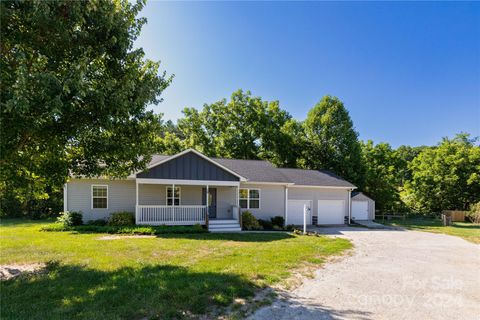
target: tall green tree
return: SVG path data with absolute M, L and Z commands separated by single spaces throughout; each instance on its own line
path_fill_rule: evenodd
M 393 150 L 389 144 L 385 143 L 374 144 L 370 139 L 365 143 L 361 141 L 362 153 L 362 158 L 365 169 L 364 184 L 363 190 L 376 201 L 376 209 L 385 212 L 394 212 L 399 210 L 403 207 L 400 199 L 398 179 L 398 166 L 400 162 L 397 153 Z
M 306 167 L 313 169 L 325 169 L 330 170 L 361 187 L 363 184 L 363 168 L 361 158 L 361 149 L 357 133 L 354 129 L 353 123 L 348 112 L 341 101 L 336 97 L 326 96 L 309 111 L 307 118 L 304 123 L 304 128 L 306 140 L 305 152 L 304 157 Z
M 278 101 L 269 102 L 254 96 L 248 91 L 238 90 L 232 94 L 229 101 L 224 99 L 214 103 L 204 105 L 201 111 L 189 107 L 183 110 L 184 117 L 178 120 L 178 128 L 181 134 L 176 135 L 182 138 L 185 148 L 195 148 L 210 156 L 244 159 L 267 159 L 278 165 L 286 165 L 295 166 L 296 156 L 294 149 L 295 141 L 290 134 L 295 127 L 295 123 L 287 112 L 280 108 Z
M 42 181 L 42 185 L 58 185 L 64 182 L 68 174 L 92 176 L 96 175 L 123 176 L 144 166 L 151 154 L 157 151 L 158 147 L 156 131 L 160 130 L 160 117 L 147 110 L 145 106 L 160 102 L 159 96 L 172 80 L 163 73 L 159 74 L 159 63 L 146 59 L 143 50 L 134 48 L 133 44 L 146 20 L 137 16 L 145 2 L 93 0 L 93 1 L 0 1 L 0 31 L 2 36 L 0 65 L 1 73 L 1 130 L 0 149 L 1 179 L 4 186 L 23 182 L 27 185 L 33 181 Z M 9 186 L 3 190 L 13 190 Z
M 430 147 L 424 146 L 413 147 L 411 146 L 403 145 L 398 147 L 395 152 L 398 160 L 397 167 L 397 184 L 402 187 L 406 182 L 412 179 L 413 172 L 409 169 L 409 165 L 413 160 L 421 152 L 425 149 Z
M 412 172 L 412 179 L 406 182 L 402 197 L 412 210 L 419 212 L 437 212 L 447 209 L 467 210 L 470 205 L 480 200 L 480 147 L 475 144 L 477 139 L 470 139 L 468 134 L 459 134 L 454 139 L 444 138 L 436 148 L 426 148 L 409 164 L 409 168 Z

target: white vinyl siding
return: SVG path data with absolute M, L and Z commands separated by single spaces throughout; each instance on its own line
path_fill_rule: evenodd
M 108 218 L 111 213 L 121 211 L 135 212 L 135 181 L 131 180 L 111 180 L 89 179 L 72 179 L 67 184 L 67 188 L 68 192 L 67 197 L 67 210 L 70 211 L 82 212 L 84 222 L 88 222 L 90 220 L 103 219 Z M 92 185 L 108 185 L 108 209 L 92 208 Z
M 284 216 L 285 208 L 285 186 L 281 185 L 270 185 L 250 183 L 241 183 L 241 189 L 256 189 L 260 191 L 260 207 L 257 209 L 252 208 L 246 209 L 244 208 L 240 210 L 244 211 L 249 210 L 256 218 L 261 219 L 268 220 L 273 217 L 278 216 Z

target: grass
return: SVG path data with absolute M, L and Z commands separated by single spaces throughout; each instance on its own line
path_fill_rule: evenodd
M 429 218 L 417 217 L 415 218 L 408 218 L 404 220 L 397 220 L 387 221 L 384 223 L 396 226 L 404 227 L 408 229 L 415 230 L 430 232 L 435 233 L 440 233 L 460 237 L 468 241 L 475 243 L 480 243 L 480 225 L 476 224 L 469 223 L 463 222 L 454 222 L 452 226 L 443 226 L 441 220 L 434 218 Z
M 47 272 L 1 282 L 1 319 L 138 319 L 146 317 L 150 319 L 189 318 L 193 315 L 210 314 L 232 305 L 237 298 L 250 299 L 258 289 L 280 283 L 306 264 L 322 264 L 328 256 L 340 254 L 352 246 L 347 240 L 323 237 L 301 236 L 284 233 L 206 234 L 164 234 L 151 238 L 111 240 L 98 240 L 103 234 L 71 232 L 41 232 L 40 228 L 46 223 L 22 220 L 3 220 L 0 225 L 0 264 L 48 263 Z

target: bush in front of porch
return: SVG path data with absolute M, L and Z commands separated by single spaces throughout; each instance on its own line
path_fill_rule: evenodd
M 50 232 L 65 232 L 88 233 L 101 233 L 116 234 L 139 235 L 154 235 L 169 234 L 206 233 L 209 232 L 200 225 L 186 226 L 138 226 L 134 225 L 128 226 L 110 226 L 108 225 L 104 226 L 91 224 L 87 225 L 67 226 L 57 223 L 43 226 L 40 230 Z
M 39 231 L 58 232 L 95 233 L 123 234 L 132 235 L 152 235 L 169 234 L 204 233 L 209 232 L 200 225 L 184 226 L 168 226 L 164 225 L 158 226 L 140 225 L 135 225 L 135 218 L 133 213 L 123 211 L 111 213 L 109 218 L 106 220 L 101 219 L 89 221 L 86 225 L 82 224 L 82 218 L 83 214 L 80 212 L 71 212 L 67 211 L 62 213 L 55 223 L 42 227 Z
M 270 220 L 257 219 L 250 211 L 244 211 L 242 214 L 242 226 L 243 230 L 255 230 L 278 231 L 294 231 L 294 226 L 292 225 L 284 226 L 284 218 L 281 216 L 277 216 L 270 218 Z

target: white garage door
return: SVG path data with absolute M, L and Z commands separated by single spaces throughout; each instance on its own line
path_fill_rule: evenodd
M 345 206 L 343 200 L 318 200 L 318 224 L 322 224 L 326 225 L 333 224 L 345 224 L 344 216 L 345 218 Z
M 352 218 L 356 220 L 368 220 L 368 201 L 352 201 Z
M 299 225 L 303 225 L 304 221 L 304 205 L 307 205 L 307 208 L 311 208 L 308 212 L 307 219 L 307 224 L 311 224 L 311 215 L 312 217 L 311 211 L 312 205 L 310 200 L 288 200 L 288 209 L 287 224 Z

